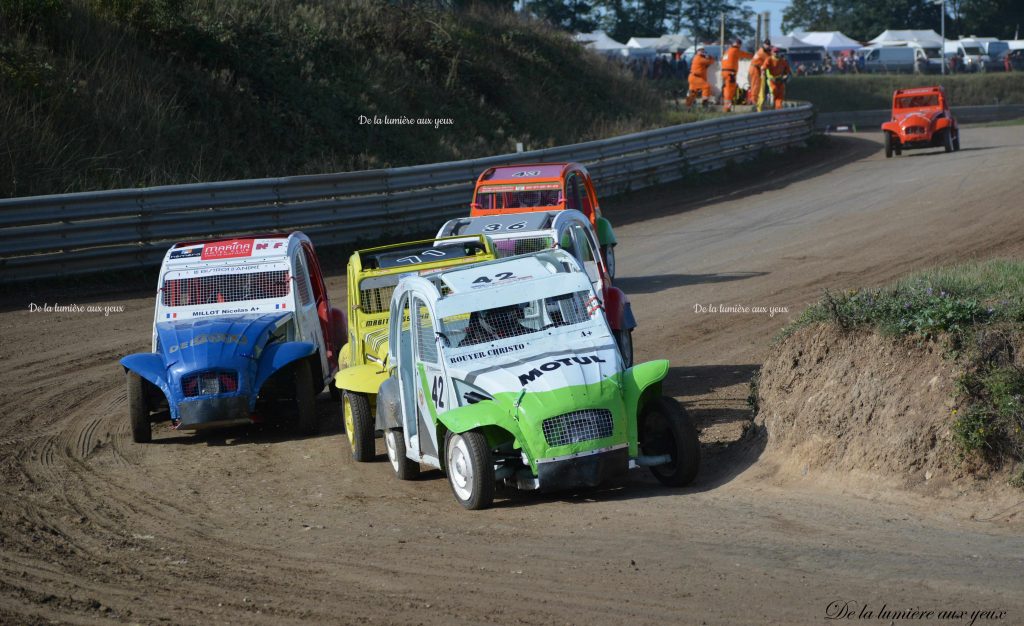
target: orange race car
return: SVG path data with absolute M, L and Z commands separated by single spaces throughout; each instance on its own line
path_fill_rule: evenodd
M 882 125 L 886 158 L 891 158 L 893 153 L 900 155 L 903 149 L 943 147 L 947 152 L 960 150 L 960 139 L 958 125 L 949 108 L 943 86 L 917 88 L 896 90 L 893 96 L 892 119 Z
M 484 171 L 478 178 L 471 207 L 471 217 L 524 212 L 575 209 L 584 214 L 592 224 L 597 235 L 608 272 L 612 278 L 615 274 L 615 262 L 614 247 L 617 243 L 610 222 L 602 217 L 591 177 L 586 168 L 578 163 L 540 163 L 492 167 Z

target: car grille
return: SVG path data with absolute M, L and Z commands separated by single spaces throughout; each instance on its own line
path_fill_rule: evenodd
M 905 134 L 910 135 L 916 135 L 925 133 L 925 128 L 918 126 L 909 126 L 904 129 Z
M 205 395 L 217 395 L 236 392 L 238 388 L 237 373 L 232 371 L 213 371 L 192 374 L 182 378 L 182 392 L 185 397 L 193 397 Z
M 613 420 L 611 411 L 606 409 L 587 409 L 564 414 L 544 420 L 542 427 L 545 438 L 549 446 L 554 447 L 609 437 L 613 431 Z

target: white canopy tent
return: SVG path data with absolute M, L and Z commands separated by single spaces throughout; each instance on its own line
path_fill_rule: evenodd
M 578 33 L 573 38 L 579 43 L 590 49 L 608 56 L 629 56 L 628 48 L 623 44 L 613 39 L 602 31 L 595 31 L 590 33 Z
M 692 41 L 685 35 L 663 35 L 659 37 L 633 37 L 627 42 L 626 46 L 630 48 L 652 48 L 658 53 L 671 53 L 684 50 L 692 45 Z
M 868 42 L 875 46 L 884 46 L 890 43 L 898 45 L 904 45 L 908 42 L 912 42 L 924 45 L 938 46 L 942 46 L 944 42 L 943 38 L 933 30 L 887 30 Z
M 790 37 L 796 37 L 800 40 L 809 44 L 824 47 L 829 53 L 833 52 L 860 49 L 861 45 L 859 42 L 848 37 L 839 31 L 821 31 L 799 32 L 795 31 L 790 33 Z

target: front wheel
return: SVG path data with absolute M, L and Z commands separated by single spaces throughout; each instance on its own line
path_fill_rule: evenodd
M 601 247 L 601 251 L 604 258 L 606 268 L 610 279 L 614 279 L 616 271 L 615 249 L 615 244 L 608 244 Z
M 651 472 L 659 482 L 667 486 L 677 487 L 690 484 L 698 473 L 700 461 L 700 443 L 695 429 L 687 413 L 679 404 L 670 398 L 661 397 L 647 404 L 644 409 L 640 446 L 643 454 L 651 456 L 668 455 L 672 458 L 669 463 L 650 467 Z
M 634 363 L 634 354 L 632 336 L 632 329 L 621 329 L 613 331 L 614 338 L 622 356 L 624 368 L 632 367 Z
M 387 429 L 385 432 L 385 440 L 388 458 L 397 477 L 401 480 L 412 480 L 419 476 L 420 471 L 420 467 L 418 462 L 413 461 L 407 457 L 407 452 L 402 429 Z
M 358 462 L 367 462 L 372 460 L 375 455 L 374 444 L 374 425 L 367 396 L 361 393 L 344 391 L 342 397 L 342 405 L 345 431 L 351 448 L 353 459 Z
M 489 508 L 493 502 L 495 479 L 494 463 L 485 437 L 481 433 L 472 431 L 460 434 L 449 433 L 446 442 L 446 466 L 448 477 L 454 496 L 463 507 L 470 510 L 477 510 Z
M 946 153 L 953 152 L 953 147 L 952 132 L 947 128 L 943 133 L 943 146 Z
M 957 128 L 953 141 L 953 150 L 955 151 L 959 151 L 960 149 L 960 142 L 959 131 Z
M 893 142 L 892 133 L 888 132 L 884 132 L 884 149 L 886 158 L 892 158 L 894 150 L 893 146 Z
M 298 416 L 298 430 L 303 435 L 314 435 L 317 431 L 317 421 L 315 401 L 315 394 L 313 388 L 313 381 L 311 369 L 308 361 L 302 361 L 294 367 L 294 387 Z
M 144 383 L 141 377 L 134 372 L 128 371 L 126 375 L 127 381 L 127 400 L 132 433 L 133 441 L 137 443 L 149 443 L 152 439 L 152 429 L 149 417 L 149 410 L 145 395 Z

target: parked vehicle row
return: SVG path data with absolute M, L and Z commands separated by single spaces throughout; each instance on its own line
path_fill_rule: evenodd
M 442 224 L 435 239 L 360 250 L 351 255 L 347 268 L 347 315 L 331 304 L 312 242 L 300 232 L 177 244 L 167 251 L 160 273 L 151 352 L 123 357 L 133 438 L 140 443 L 151 439 L 153 422 L 168 420 L 175 430 L 195 430 L 291 417 L 304 435 L 316 432 L 315 396 L 327 386 L 340 402 L 344 428 L 354 461 L 373 460 L 377 435 L 382 435 L 392 469 L 399 479 L 414 478 L 422 465 L 443 469 L 458 503 L 471 510 L 490 506 L 498 482 L 523 489 L 558 489 L 593 486 L 637 466 L 649 467 L 658 480 L 671 487 L 690 483 L 698 472 L 700 452 L 696 431 L 682 407 L 660 393 L 668 361 L 633 364 L 632 330 L 637 326 L 627 295 L 613 285 L 615 237 L 609 222 L 602 217 L 590 175 L 581 164 L 546 164 L 492 167 L 479 176 L 468 215 Z

